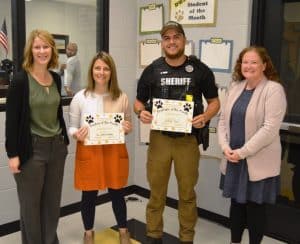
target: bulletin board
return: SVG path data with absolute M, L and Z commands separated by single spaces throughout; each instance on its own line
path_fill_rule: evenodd
M 143 144 L 149 144 L 151 127 L 151 124 L 145 124 L 140 121 L 139 122 L 139 127 L 140 143 Z
M 185 49 L 185 55 L 189 56 L 190 55 L 194 55 L 194 42 L 190 40 L 186 42 Z
M 152 63 L 154 60 L 162 56 L 161 42 L 159 40 L 155 39 L 146 39 L 145 41 L 141 41 L 139 45 L 140 54 L 139 55 L 139 63 L 140 67 L 144 68 L 145 67 Z
M 140 34 L 147 34 L 156 33 L 160 32 L 164 22 L 164 11 L 163 4 L 153 4 L 155 3 L 144 6 L 140 8 L 140 9 L 139 30 Z
M 231 71 L 232 62 L 233 40 L 224 40 L 221 38 L 212 38 L 209 40 L 200 40 L 199 47 L 199 52 L 200 52 L 199 56 L 201 61 L 208 65 L 210 69 L 216 72 L 221 72 L 230 73 Z

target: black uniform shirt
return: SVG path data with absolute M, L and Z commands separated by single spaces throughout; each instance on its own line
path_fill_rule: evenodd
M 165 62 L 165 58 L 162 57 L 157 59 L 144 70 L 138 83 L 136 98 L 145 104 L 146 102 L 152 98 L 160 98 L 185 100 L 185 94 L 193 94 L 193 101 L 202 103 L 202 93 L 206 99 L 214 98 L 218 97 L 218 93 L 213 72 L 203 63 L 195 57 L 188 57 L 182 65 L 174 67 L 169 65 Z

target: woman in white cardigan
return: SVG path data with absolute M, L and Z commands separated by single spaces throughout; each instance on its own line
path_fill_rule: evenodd
M 86 88 L 75 94 L 70 105 L 70 124 L 69 133 L 77 142 L 75 158 L 75 188 L 82 191 L 81 210 L 81 214 L 84 227 L 84 244 L 95 244 L 94 226 L 96 206 L 98 191 L 107 189 L 112 203 L 112 207 L 117 223 L 119 230 L 119 236 L 120 244 L 132 244 L 127 227 L 127 209 L 124 194 L 124 188 L 127 184 L 129 169 L 129 161 L 127 149 L 125 143 L 115 144 L 91 145 L 85 145 L 84 142 L 88 135 L 89 131 L 86 123 L 93 124 L 94 117 L 99 114 L 120 113 L 124 113 L 124 119 L 118 115 L 114 115 L 114 122 L 122 124 L 124 133 L 127 134 L 132 131 L 131 112 L 127 95 L 122 92 L 118 84 L 116 65 L 111 55 L 101 50 L 93 57 L 88 70 L 88 83 Z
M 231 231 L 231 243 L 240 243 L 244 229 L 248 225 L 250 244 L 260 244 L 264 233 L 266 213 L 265 206 L 266 203 L 275 203 L 277 195 L 279 191 L 279 181 L 281 158 L 281 149 L 279 133 L 280 127 L 286 111 L 286 97 L 283 88 L 279 83 L 279 77 L 266 50 L 266 48 L 252 46 L 242 50 L 235 65 L 233 76 L 233 80 L 228 93 L 227 101 L 224 105 L 221 114 L 218 127 L 218 132 L 219 142 L 223 152 L 224 156 L 221 162 L 221 176 L 220 187 L 223 191 L 223 196 L 231 199 L 230 213 Z

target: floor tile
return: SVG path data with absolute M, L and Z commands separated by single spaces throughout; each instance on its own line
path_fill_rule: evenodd
M 197 244 L 223 244 L 229 243 L 230 237 L 229 229 L 218 224 L 201 218 L 199 218 L 195 229 L 196 233 L 194 243 Z M 80 213 L 75 213 L 61 218 L 58 227 L 58 234 L 61 244 L 82 244 L 83 232 L 83 226 Z M 129 222 L 129 227 L 133 234 L 143 241 L 144 235 L 138 232 L 145 233 L 145 208 L 148 200 L 136 195 L 130 195 L 133 197 L 138 199 L 135 201 L 127 201 L 128 216 Z M 116 223 L 111 206 L 111 203 L 107 203 L 97 206 L 96 211 L 95 226 L 96 232 L 101 231 L 116 225 Z M 175 244 L 178 236 L 178 223 L 177 210 L 166 206 L 164 213 L 164 231 L 170 235 Z M 16 244 L 21 243 L 20 238 L 20 231 L 12 234 L 7 235 L 0 238 L 0 244 Z M 262 244 L 282 244 L 284 243 L 268 237 L 264 237 Z M 242 244 L 248 244 L 248 232 L 245 231 Z M 166 233 L 165 236 L 170 237 Z

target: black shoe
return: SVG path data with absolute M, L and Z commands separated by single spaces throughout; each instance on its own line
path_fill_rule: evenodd
M 180 244 L 193 244 L 193 241 L 180 241 Z
M 147 236 L 146 244 L 162 244 L 162 238 L 155 238 Z

